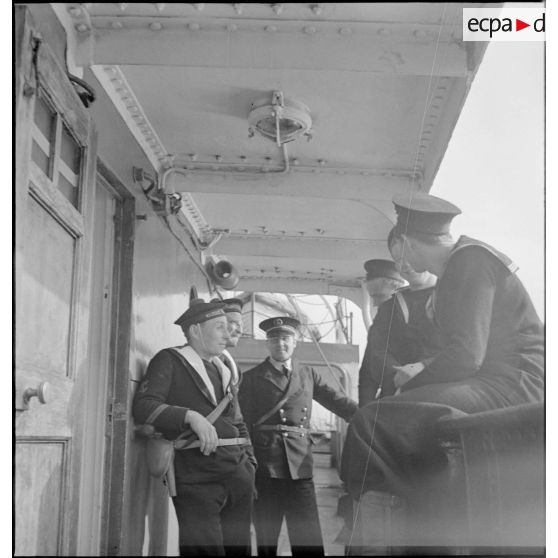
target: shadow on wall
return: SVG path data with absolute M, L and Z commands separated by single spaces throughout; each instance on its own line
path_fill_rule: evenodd
M 145 448 L 146 440 L 138 437 L 133 440 L 130 447 L 130 476 L 128 523 L 128 540 L 126 545 L 127 553 L 134 555 L 160 556 L 173 555 L 171 548 L 167 553 L 167 526 L 169 522 L 169 504 L 172 504 L 162 478 L 155 478 L 148 474 L 145 456 Z
M 127 552 L 133 555 L 154 556 L 178 556 L 178 528 L 173 505 L 162 478 L 155 478 L 149 475 L 146 464 L 145 451 L 146 439 L 135 436 L 130 446 L 129 463 L 129 478 L 130 486 L 128 492 L 130 496 L 129 503 Z M 152 355 L 147 356 L 149 348 L 138 344 L 132 365 L 133 378 L 131 382 L 132 400 L 139 383 L 145 374 L 149 360 Z

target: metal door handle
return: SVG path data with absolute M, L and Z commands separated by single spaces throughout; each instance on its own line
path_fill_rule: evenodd
M 30 398 L 37 397 L 41 404 L 47 403 L 48 389 L 48 382 L 41 382 L 37 388 L 26 388 L 23 393 L 23 405 L 24 409 L 28 409 Z

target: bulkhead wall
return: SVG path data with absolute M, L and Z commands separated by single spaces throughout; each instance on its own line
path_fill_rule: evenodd
M 172 322 L 188 307 L 190 286 L 196 285 L 200 296 L 207 298 L 207 285 L 199 270 L 187 256 L 183 248 L 157 217 L 148 217 L 147 221 L 139 221 L 136 228 L 134 263 L 134 274 L 130 358 L 130 394 L 134 392 L 145 372 L 150 358 L 165 347 L 181 345 L 185 342 L 182 330 Z M 142 548 L 150 555 L 166 554 L 168 496 L 162 480 L 150 478 L 145 467 L 144 440 L 133 438 L 128 454 L 127 499 L 122 546 L 126 554 L 142 554 Z
M 140 168 L 152 176 L 156 176 L 155 171 L 92 72 L 87 70 L 83 76 L 97 91 L 97 100 L 90 110 L 99 133 L 98 157 L 134 196 L 136 212 L 131 293 L 132 303 L 130 330 L 130 344 L 128 417 L 130 422 L 125 463 L 114 463 L 126 469 L 121 522 L 121 539 L 113 543 L 115 537 L 109 537 L 109 546 L 119 545 L 119 552 L 124 555 L 159 555 L 167 553 L 167 530 L 169 499 L 161 479 L 153 479 L 148 475 L 145 464 L 144 440 L 135 437 L 130 405 L 134 393 L 145 372 L 150 359 L 162 348 L 184 344 L 183 331 L 172 322 L 188 307 L 190 287 L 195 286 L 200 297 L 208 298 L 208 282 L 199 268 L 199 254 L 186 234 L 177 240 L 161 218 L 156 215 L 141 188 L 132 178 L 132 167 Z M 185 249 L 198 259 L 196 265 Z

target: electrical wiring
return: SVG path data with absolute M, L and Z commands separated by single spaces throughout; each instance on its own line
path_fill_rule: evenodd
M 216 292 L 218 296 L 222 299 L 222 295 L 217 291 L 214 290 L 211 279 L 203 266 L 191 252 L 187 246 L 179 235 L 175 233 L 169 220 L 167 216 L 163 216 L 162 219 L 165 224 L 173 236 L 177 239 L 180 244 L 184 249 L 191 260 L 201 272 L 206 279 L 208 287 L 209 292 Z

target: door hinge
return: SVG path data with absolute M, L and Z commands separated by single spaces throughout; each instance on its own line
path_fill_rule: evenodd
M 113 419 L 114 409 L 114 400 L 108 402 L 107 415 L 107 417 L 108 423 L 112 423 Z

